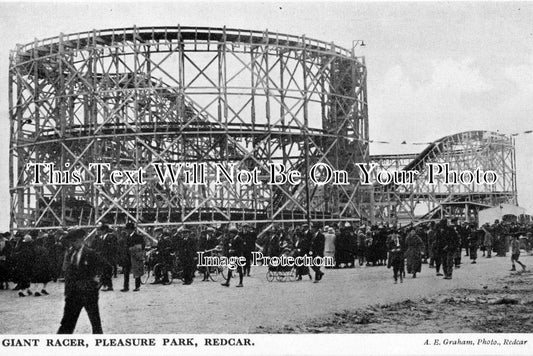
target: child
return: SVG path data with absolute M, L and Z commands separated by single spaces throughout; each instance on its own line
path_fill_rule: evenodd
M 524 272 L 526 270 L 526 266 L 519 261 L 520 251 L 520 243 L 518 237 L 515 235 L 513 238 L 511 245 L 512 251 L 511 260 L 512 264 L 512 268 L 511 271 L 516 271 L 515 264 L 515 262 L 521 265 L 521 266 Z

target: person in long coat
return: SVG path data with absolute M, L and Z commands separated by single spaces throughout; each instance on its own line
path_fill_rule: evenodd
M 181 231 L 182 237 L 178 251 L 179 259 L 183 267 L 184 285 L 190 285 L 193 281 L 197 263 L 196 259 L 197 255 L 197 243 L 196 238 L 193 234 L 193 232 L 187 229 Z
M 336 237 L 334 229 L 332 227 L 328 227 L 324 234 L 324 251 L 323 255 L 324 257 L 328 257 L 335 258 L 335 245 Z
M 365 262 L 366 250 L 365 252 L 366 242 L 366 234 L 365 232 L 366 228 L 365 224 L 358 229 L 356 239 L 356 253 L 358 260 L 359 266 L 362 266 Z
M 97 251 L 108 263 L 105 268 L 102 272 L 102 286 L 106 288 L 101 290 L 105 291 L 112 291 L 113 289 L 112 276 L 113 278 L 113 267 L 116 263 L 118 248 L 118 242 L 117 238 L 113 232 L 107 224 L 103 224 L 98 228 L 98 233 L 100 236 L 99 250 L 98 248 Z
M 65 302 L 63 315 L 57 334 L 72 334 L 76 326 L 81 310 L 85 308 L 91 324 L 93 334 L 103 334 L 98 302 L 99 296 L 99 284 L 97 280 L 98 271 L 107 264 L 106 260 L 100 257 L 98 253 L 85 245 L 84 238 L 86 234 L 83 230 L 77 229 L 69 232 L 64 238 L 64 243 L 69 245 L 69 249 L 65 255 L 64 261 L 65 277 L 64 291 L 65 297 Z
M 226 245 L 224 249 L 228 258 L 235 257 L 243 257 L 244 253 L 243 245 L 243 240 L 239 233 L 238 229 L 234 226 L 230 226 L 228 229 L 228 237 L 225 241 L 225 245 Z M 236 269 L 239 276 L 239 284 L 235 287 L 243 287 L 243 269 L 241 265 L 237 263 Z M 222 285 L 229 288 L 233 272 L 229 267 L 226 281 L 220 285 Z
M 44 246 L 44 238 L 39 238 L 35 241 L 34 248 L 34 258 L 32 266 L 31 281 L 35 286 L 36 291 L 34 294 L 36 297 L 49 294 L 46 290 L 46 286 L 53 278 L 53 273 L 50 255 L 48 250 Z M 42 284 L 42 287 L 40 293 L 37 284 Z
M 376 240 L 376 259 L 378 265 L 386 265 L 387 255 L 388 250 L 387 247 L 387 240 L 389 233 L 389 228 L 385 226 L 379 226 L 375 236 Z
M 399 277 L 401 283 L 403 283 L 403 274 L 405 261 L 404 254 L 404 242 L 396 229 L 393 229 L 387 240 L 387 248 L 389 252 L 388 261 L 388 268 L 393 267 L 393 273 L 394 283 L 396 284 Z
M 244 269 L 244 273 L 246 276 L 250 276 L 251 268 L 252 256 L 252 252 L 255 251 L 256 247 L 257 233 L 253 227 L 248 224 L 243 224 L 243 232 L 244 252 L 244 256 L 246 260 L 246 265 Z
M 302 229 L 297 229 L 296 234 L 297 239 L 295 243 L 295 253 L 294 257 L 303 257 L 309 253 L 310 249 L 310 245 L 311 241 L 308 238 L 309 234 L 308 233 L 309 229 L 307 224 L 303 224 Z M 303 264 L 296 267 L 297 280 L 302 280 L 302 276 L 308 275 L 311 280 L 312 278 L 309 270 L 309 266 Z
M 53 278 L 54 282 L 63 277 L 63 269 L 64 257 L 67 247 L 63 239 L 66 236 L 67 232 L 62 230 L 57 230 L 54 235 L 54 245 L 49 249 L 50 257 L 52 261 Z
M 371 262 L 374 266 L 376 261 L 375 256 L 376 255 L 375 250 L 375 233 L 372 231 L 367 229 L 365 240 L 365 254 L 366 266 L 370 266 Z
M 10 237 L 10 233 L 6 232 L 0 236 L 0 290 L 9 289 L 10 271 L 11 244 L 7 237 Z
M 136 229 L 134 223 L 128 222 L 125 227 L 126 235 L 125 241 L 126 245 L 125 258 L 123 259 L 124 287 L 121 291 L 129 291 L 129 276 L 131 272 L 135 279 L 135 292 L 140 290 L 141 282 L 141 277 L 144 273 L 144 256 L 145 242 L 142 236 L 135 232 Z M 128 258 L 129 260 L 129 266 L 128 263 Z
M 131 257 L 131 272 L 135 280 L 135 287 L 134 292 L 140 290 L 141 282 L 141 278 L 144 274 L 144 268 L 145 248 L 144 239 L 139 235 L 137 235 L 136 242 L 132 243 L 129 249 Z
M 480 235 L 484 234 L 483 233 L 483 231 L 479 229 L 475 229 L 472 225 L 469 230 L 469 234 L 467 239 L 468 243 L 469 252 L 469 256 L 472 261 L 471 264 L 476 264 L 477 255 L 477 251 L 480 238 Z
M 416 278 L 416 273 L 421 272 L 421 255 L 424 248 L 424 244 L 422 240 L 415 230 L 416 229 L 411 229 L 408 233 L 405 241 L 406 249 L 405 258 L 406 256 L 406 261 L 407 273 L 413 274 L 413 278 Z
M 435 254 L 436 232 L 435 222 L 433 220 L 430 224 L 428 229 L 426 233 L 427 239 L 427 250 L 429 261 L 429 267 L 434 269 L 435 265 L 435 261 L 436 257 Z
M 323 257 L 325 241 L 324 234 L 317 228 L 311 226 L 313 230 L 310 230 L 311 234 L 311 247 L 310 252 L 312 252 L 313 258 L 317 257 Z M 315 278 L 314 283 L 318 283 L 323 277 L 324 273 L 320 269 L 320 265 L 313 265 L 312 268 L 315 273 Z
M 18 285 L 17 289 L 22 290 L 17 294 L 21 297 L 25 297 L 24 290 L 26 290 L 26 295 L 32 295 L 31 289 L 32 265 L 35 257 L 34 252 L 34 242 L 31 236 L 27 234 L 18 242 L 15 251 L 15 267 Z
M 456 250 L 460 246 L 459 242 L 459 238 L 455 230 L 450 226 L 448 226 L 446 218 L 441 220 L 442 242 L 442 258 L 444 274 L 444 279 L 452 279 L 453 270 L 454 262 L 454 258 Z
M 335 241 L 335 261 L 337 268 L 341 264 L 353 266 L 355 258 L 353 254 L 353 249 L 352 244 L 354 238 L 350 230 L 350 223 L 345 223 Z
M 482 226 L 482 230 L 484 231 L 484 239 L 483 244 L 485 248 L 486 256 L 487 258 L 491 258 L 492 253 L 493 241 L 493 235 L 490 228 L 489 228 L 488 224 L 486 224 Z

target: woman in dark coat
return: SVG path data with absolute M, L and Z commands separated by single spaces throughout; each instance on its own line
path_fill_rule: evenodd
M 303 257 L 309 253 L 310 247 L 310 242 L 307 238 L 307 234 L 305 232 L 305 226 L 304 229 L 296 231 L 296 235 L 297 239 L 295 243 L 295 248 L 294 257 Z M 297 280 L 302 280 L 302 276 L 308 275 L 311 280 L 312 278 L 309 270 L 309 266 L 303 264 L 296 267 L 296 272 Z
M 29 235 L 25 235 L 17 244 L 14 257 L 15 261 L 15 271 L 18 284 L 18 288 L 16 289 L 22 290 L 17 294 L 21 297 L 25 297 L 23 290 L 26 290 L 27 295 L 33 295 L 30 289 L 31 283 L 33 264 L 35 258 L 34 251 L 34 243 L 32 237 Z
M 413 278 L 416 278 L 416 273 L 421 272 L 421 255 L 424 248 L 424 244 L 422 240 L 419 236 L 414 229 L 409 231 L 405 240 L 406 250 L 405 254 L 406 260 L 407 273 L 413 274 Z
M 40 238 L 36 240 L 34 247 L 34 261 L 32 267 L 31 282 L 35 284 L 35 289 L 37 290 L 34 294 L 36 297 L 49 294 L 46 290 L 47 283 L 53 279 L 53 273 L 50 255 L 48 250 L 43 246 L 44 238 Z M 42 284 L 42 288 L 40 293 L 37 284 Z
M 350 224 L 346 223 L 340 232 L 335 241 L 335 259 L 336 267 L 338 267 L 342 264 L 353 266 L 354 260 L 355 259 L 352 253 L 352 242 L 353 236 L 350 230 Z

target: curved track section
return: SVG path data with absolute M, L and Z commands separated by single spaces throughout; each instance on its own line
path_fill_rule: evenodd
M 354 163 L 368 161 L 368 122 L 366 92 L 366 65 L 353 52 L 330 43 L 293 35 L 235 29 L 174 26 L 96 30 L 54 37 L 19 46 L 10 57 L 9 91 L 11 132 L 10 153 L 11 222 L 13 229 L 29 229 L 35 226 L 52 229 L 74 225 L 93 228 L 102 221 L 116 226 L 130 220 L 137 222 L 146 235 L 154 225 L 175 226 L 246 221 L 265 226 L 275 223 L 289 224 L 310 220 L 346 221 L 361 217 L 358 175 Z M 217 164 L 249 171 L 257 169 L 262 177 L 268 175 L 268 163 L 284 164 L 287 170 L 298 170 L 305 179 L 310 166 L 319 162 L 349 172 L 349 186 L 336 186 L 243 184 L 225 181 L 219 184 L 216 178 Z M 96 184 L 96 172 L 88 167 L 92 163 L 110 163 L 110 170 L 144 170 L 149 177 L 154 177 L 154 164 L 205 163 L 206 184 L 186 184 L 182 175 L 176 184 L 147 179 L 145 184 L 113 184 L 105 176 L 101 184 Z M 34 163 L 52 163 L 65 176 L 79 168 L 83 178 L 75 184 L 34 184 Z M 46 182 L 57 173 L 42 169 L 41 181 Z
M 377 164 L 375 171 L 419 171 L 412 185 L 395 184 L 374 184 L 374 201 L 367 201 L 367 211 L 374 210 L 374 219 L 390 222 L 412 220 L 439 217 L 444 206 L 448 215 L 462 215 L 474 218 L 480 208 L 504 203 L 517 204 L 516 179 L 514 142 L 512 138 L 498 133 L 485 131 L 467 131 L 443 137 L 428 145 L 419 155 L 389 155 L 371 156 L 371 161 Z M 484 172 L 493 171 L 498 179 L 494 184 L 489 184 L 473 182 L 469 183 L 467 178 L 463 183 L 460 179 L 461 172 Z M 429 184 L 430 178 L 434 179 L 434 184 Z M 433 177 L 431 175 L 430 166 L 433 166 Z M 444 171 L 446 164 L 449 172 Z M 462 177 L 469 177 L 467 173 Z M 457 183 L 453 180 L 457 177 Z M 443 171 L 439 173 L 441 167 Z

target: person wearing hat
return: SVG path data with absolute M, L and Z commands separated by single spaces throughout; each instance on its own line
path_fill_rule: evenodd
M 483 233 L 481 229 L 477 229 L 474 224 L 471 224 L 470 228 L 469 229 L 469 234 L 467 238 L 469 252 L 469 256 L 472 264 L 476 264 L 477 256 L 477 251 L 480 239 Z
M 9 289 L 10 270 L 11 244 L 9 240 L 12 233 L 6 232 L 0 235 L 0 289 Z
M 333 227 L 327 227 L 327 230 L 325 227 L 324 232 L 324 248 L 323 255 L 334 259 L 335 257 L 336 236 L 335 231 Z
M 435 222 L 431 221 L 429 225 L 427 232 L 426 230 L 427 242 L 427 247 L 429 262 L 429 268 L 435 268 L 435 249 L 436 231 Z
M 65 273 L 65 302 L 63 315 L 57 334 L 72 334 L 76 326 L 81 310 L 85 308 L 91 324 L 93 334 L 103 334 L 98 304 L 99 294 L 99 284 L 97 278 L 99 267 L 107 264 L 106 260 L 99 256 L 97 252 L 85 245 L 84 239 L 86 235 L 85 231 L 81 229 L 77 229 L 69 232 L 63 239 L 70 247 L 65 255 L 65 261 L 64 265 Z
M 441 219 L 441 228 L 438 232 L 441 234 L 440 238 L 442 246 L 441 252 L 442 258 L 442 264 L 444 275 L 444 279 L 452 279 L 453 270 L 454 262 L 454 258 L 456 251 L 460 246 L 459 242 L 459 238 L 454 228 L 447 225 L 446 219 Z
M 46 291 L 47 284 L 53 279 L 53 273 L 51 261 L 49 252 L 44 246 L 44 241 L 47 236 L 46 234 L 35 240 L 33 248 L 34 248 L 33 255 L 31 278 L 31 283 L 34 284 L 35 290 L 34 296 L 38 297 L 44 295 L 50 294 Z M 38 284 L 43 284 L 40 293 L 39 291 Z
M 11 245 L 9 239 L 11 233 L 7 232 L 0 235 L 0 290 L 9 289 L 10 268 L 9 261 L 11 254 Z
M 387 268 L 393 268 L 393 273 L 394 283 L 396 284 L 399 278 L 401 283 L 403 283 L 403 275 L 405 259 L 404 252 L 405 247 L 404 245 L 404 241 L 396 229 L 393 229 L 387 240 L 387 247 L 389 252 Z
M 18 286 L 14 289 L 19 290 L 18 297 L 25 297 L 24 291 L 25 289 L 27 295 L 32 295 L 31 288 L 31 283 L 33 267 L 33 263 L 35 258 L 34 247 L 34 241 L 30 234 L 25 234 L 18 242 L 16 246 L 14 258 L 16 262 L 15 265 L 15 271 L 17 278 Z
M 306 256 L 309 252 L 310 248 L 309 231 L 309 224 L 303 224 L 301 228 L 296 230 L 296 241 L 294 246 L 295 248 L 295 257 L 302 257 Z M 296 267 L 296 274 L 297 280 L 302 280 L 302 276 L 308 275 L 311 280 L 312 277 L 309 271 L 309 265 L 301 264 Z
M 246 260 L 246 264 L 244 268 L 244 273 L 246 276 L 250 276 L 252 257 L 252 252 L 255 251 L 256 247 L 257 234 L 254 228 L 249 224 L 243 224 L 243 246 L 244 256 Z
M 125 231 L 126 235 L 125 240 L 125 247 L 123 263 L 124 282 L 122 292 L 126 292 L 129 291 L 129 283 L 130 273 L 132 273 L 135 279 L 135 289 L 132 291 L 136 292 L 140 290 L 141 282 L 141 277 L 144 273 L 144 256 L 145 242 L 142 236 L 136 233 L 135 223 L 129 222 L 125 226 Z
M 101 255 L 108 263 L 105 268 L 102 272 L 102 286 L 105 288 L 101 291 L 113 291 L 113 284 L 112 280 L 113 274 L 113 267 L 116 262 L 118 246 L 118 242 L 117 238 L 113 233 L 110 227 L 106 224 L 102 224 L 97 230 L 100 241 L 98 245 L 99 249 L 98 251 Z
M 417 229 L 413 227 L 409 229 L 407 235 L 405 239 L 405 253 L 407 273 L 412 275 L 415 279 L 417 273 L 421 272 L 422 258 L 422 253 L 424 246 L 423 240 L 418 233 Z
M 228 229 L 228 238 L 226 241 L 226 246 L 225 251 L 227 251 L 227 257 L 239 257 L 243 256 L 243 240 L 235 226 L 230 226 Z M 239 263 L 237 266 L 237 271 L 239 274 L 239 284 L 235 287 L 243 287 L 243 270 Z M 232 270 L 228 268 L 228 274 L 225 283 L 222 283 L 223 286 L 229 287 L 232 276 Z
M 365 263 L 366 249 L 365 251 L 366 243 L 365 245 L 366 237 L 366 227 L 367 226 L 363 225 L 358 228 L 358 229 L 356 233 L 356 255 L 358 260 L 359 266 L 361 266 Z
M 313 258 L 318 257 L 324 257 L 325 238 L 323 233 L 321 232 L 319 228 L 315 228 L 315 227 L 311 225 L 311 253 Z M 318 283 L 322 278 L 324 274 L 320 269 L 320 266 L 316 265 L 313 265 L 312 268 L 315 273 L 315 278 L 314 283 Z
M 274 226 L 268 233 L 269 237 L 265 247 L 265 251 L 267 256 L 274 257 L 279 257 L 281 253 L 280 243 L 282 239 L 282 234 L 277 230 L 276 230 Z
M 184 279 L 183 284 L 188 285 L 192 284 L 196 268 L 197 247 L 196 238 L 191 230 L 187 229 L 181 230 L 181 235 L 180 244 L 178 250 L 179 259 L 182 264 L 183 268 L 183 275 Z
M 483 238 L 483 244 L 484 248 L 483 255 L 484 257 L 486 251 L 486 258 L 491 258 L 494 239 L 493 232 L 488 223 L 486 223 L 480 228 L 482 229 L 484 233 Z
M 511 247 L 511 251 L 512 255 L 511 258 L 512 266 L 511 271 L 516 271 L 515 262 L 521 266 L 522 267 L 522 271 L 525 272 L 526 271 L 526 267 L 523 263 L 519 261 L 519 257 L 521 252 L 520 249 L 520 242 L 518 237 L 519 236 L 515 234 L 512 238 Z
M 53 256 L 53 262 L 54 278 L 54 282 L 61 278 L 64 276 L 63 271 L 63 266 L 64 258 L 67 247 L 63 241 L 64 237 L 66 236 L 67 232 L 62 229 L 55 231 L 54 236 L 54 245 L 50 250 Z
M 461 262 L 461 250 L 463 245 L 466 240 L 466 232 L 464 228 L 458 223 L 458 219 L 454 217 L 451 221 L 451 228 L 453 228 L 457 236 L 458 242 L 458 246 L 455 251 L 453 261 L 454 259 L 454 264 L 455 268 L 460 268 Z
M 215 228 L 209 227 L 203 231 L 200 237 L 198 245 L 198 252 L 204 252 L 206 256 L 211 256 L 218 245 L 218 241 L 215 237 Z M 209 281 L 209 272 L 208 267 L 200 267 L 199 269 L 203 276 L 203 281 Z
M 161 284 L 165 285 L 169 284 L 169 272 L 173 263 L 172 258 L 172 253 L 174 249 L 171 239 L 170 233 L 161 228 L 157 228 L 154 232 L 156 236 L 157 242 L 155 258 L 154 265 L 159 263 L 162 268 L 157 268 L 154 272 L 155 276 L 155 280 L 150 284 Z
M 341 230 L 336 239 L 335 240 L 335 259 L 336 267 L 340 267 L 341 264 L 344 264 L 347 268 L 348 266 L 352 267 L 354 266 L 355 254 L 354 256 L 353 245 L 354 237 L 352 233 L 350 223 L 346 222 L 347 223 L 341 225 Z

